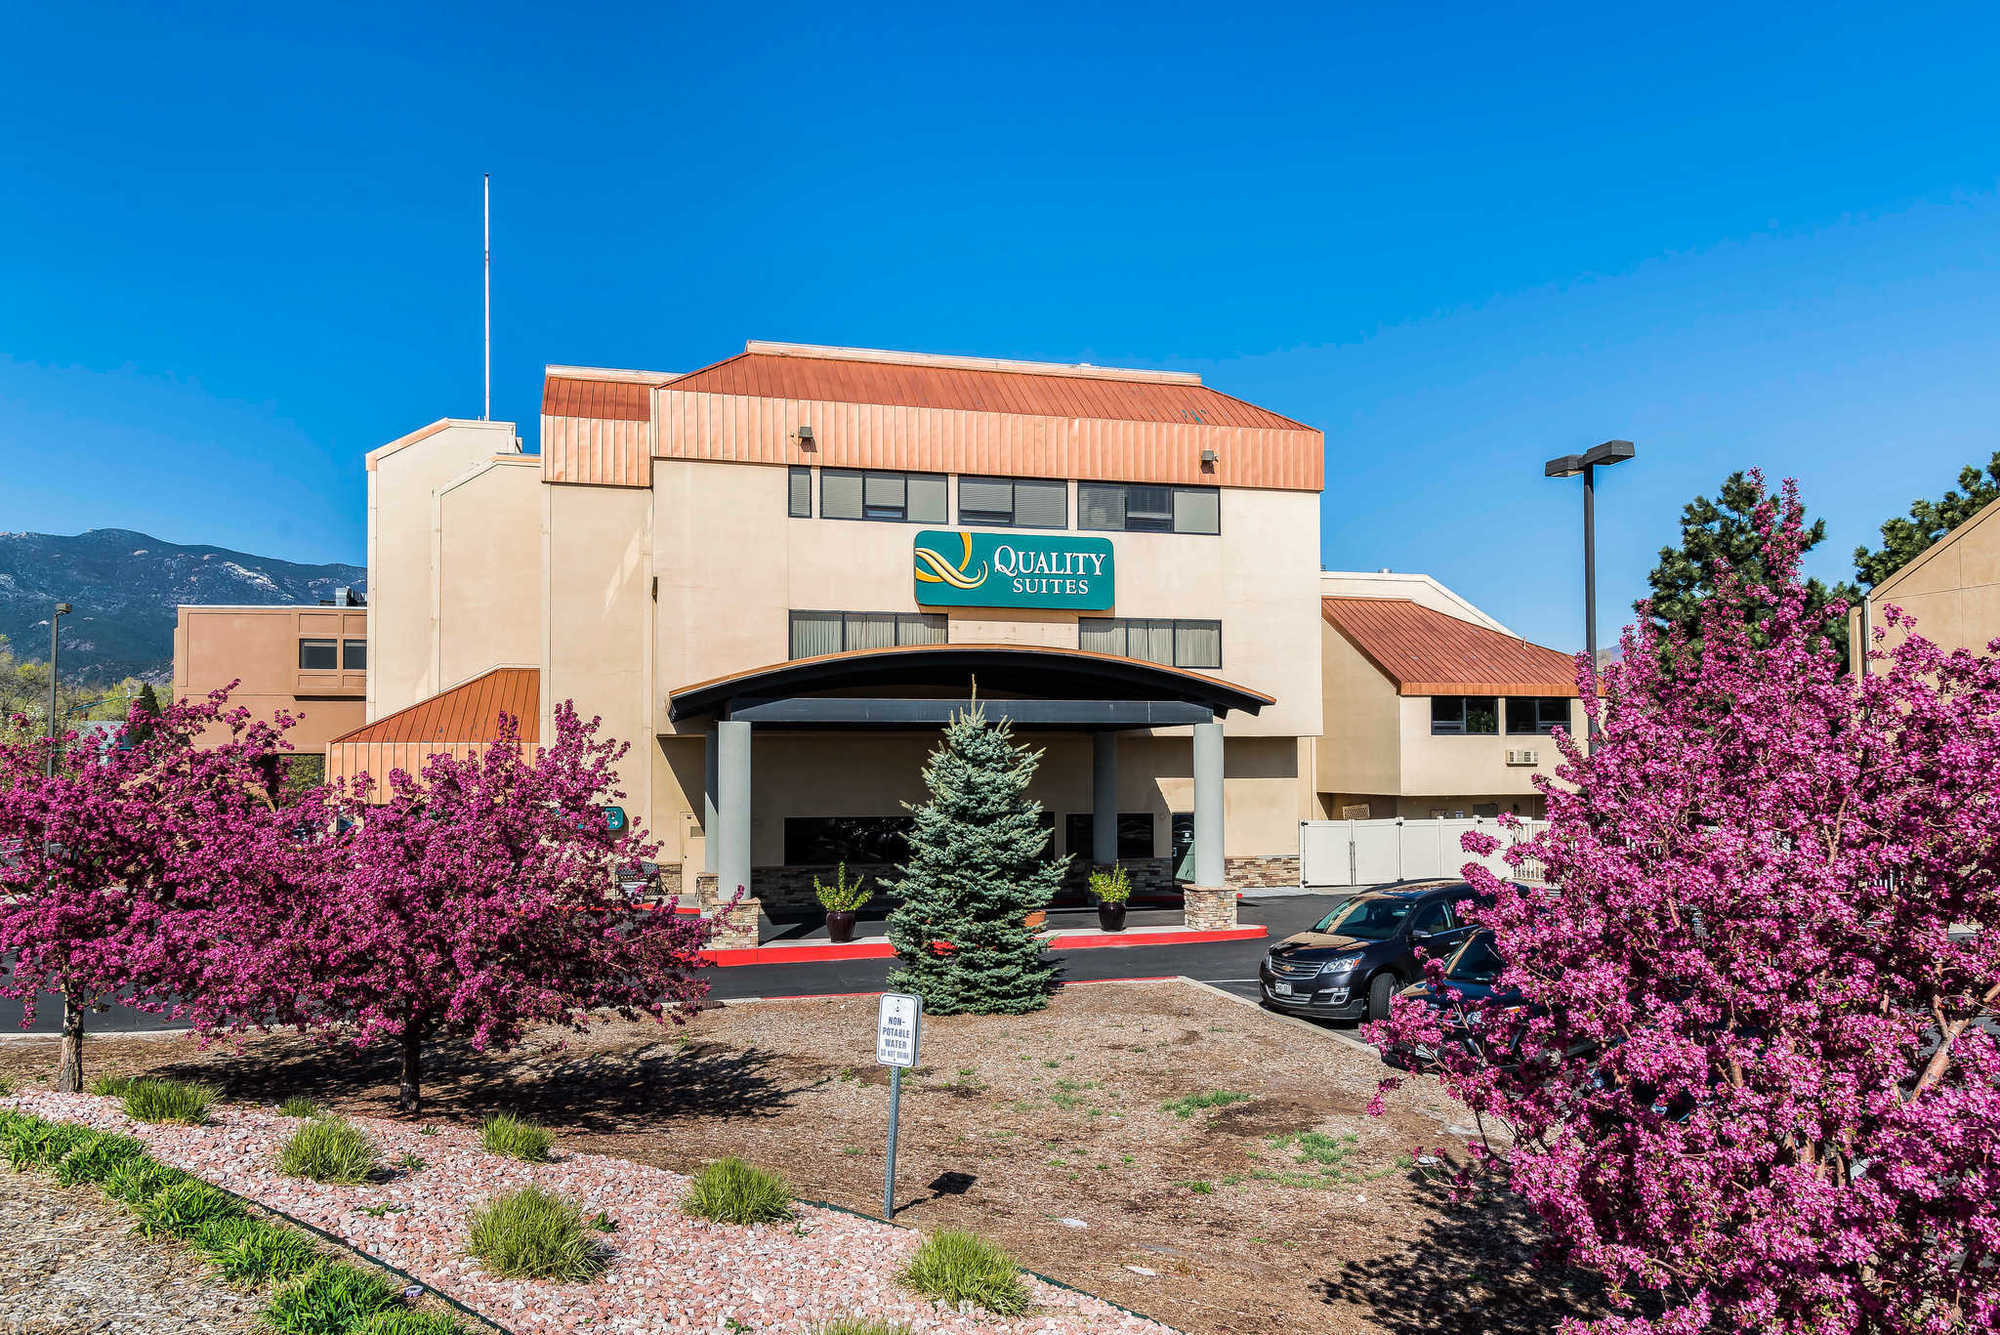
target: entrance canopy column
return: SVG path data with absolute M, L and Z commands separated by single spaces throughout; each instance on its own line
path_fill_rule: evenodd
M 1193 726 L 1194 830 L 1194 880 L 1184 890 L 1185 916 L 1188 926 L 1208 930 L 1236 925 L 1235 892 L 1227 886 L 1224 847 L 1224 751 L 1223 724 L 1210 721 Z
M 1092 861 L 1100 865 L 1108 865 L 1116 861 L 1118 856 L 1117 839 L 1117 732 L 1099 731 L 1092 734 L 1093 750 L 1093 786 Z

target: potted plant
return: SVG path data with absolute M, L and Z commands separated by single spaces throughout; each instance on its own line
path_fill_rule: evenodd
M 816 897 L 824 910 L 829 940 L 842 943 L 853 941 L 857 912 L 872 896 L 865 876 L 857 876 L 850 884 L 843 862 L 838 865 L 835 883 L 829 885 L 815 875 L 813 882 Z
M 1089 877 L 1089 890 L 1098 899 L 1097 911 L 1100 928 L 1108 933 L 1125 930 L 1127 907 L 1132 888 L 1129 875 L 1120 863 L 1110 867 L 1093 869 Z

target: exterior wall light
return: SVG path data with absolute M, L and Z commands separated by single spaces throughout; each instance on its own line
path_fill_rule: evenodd
M 796 433 L 796 437 L 801 448 L 808 451 L 816 449 L 816 440 L 813 427 L 809 425 L 801 425 Z

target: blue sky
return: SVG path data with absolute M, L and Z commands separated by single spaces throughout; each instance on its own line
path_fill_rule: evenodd
M 67 532 L 114 525 L 300 560 L 362 559 L 365 450 L 440 416 L 479 414 L 479 174 L 495 173 L 495 411 L 532 435 L 544 362 L 686 370 L 736 352 L 747 337 L 1184 369 L 1327 432 L 1326 564 L 1432 572 L 1526 635 L 1568 648 L 1581 642 L 1577 485 L 1542 480 L 1541 460 L 1616 435 L 1639 443 L 1600 492 L 1602 620 L 1618 625 L 1687 498 L 1744 465 L 1798 478 L 1831 534 L 1814 563 L 1832 578 L 1883 520 L 2000 447 L 2000 55 L 2000 11 L 1988 6 L 1681 7 L 1620 14 L 1605 6 L 959 7 L 105 7 L 69 4 L 13 14 L 0 119 L 0 529 Z

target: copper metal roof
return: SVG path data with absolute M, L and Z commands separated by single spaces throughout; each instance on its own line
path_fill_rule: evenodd
M 782 355 L 747 351 L 673 380 L 673 389 L 768 398 L 1092 419 L 1309 431 L 1303 424 L 1196 383 L 1115 378 L 1115 373 L 1084 375 L 853 360 L 829 356 Z
M 1573 656 L 1482 627 L 1405 599 L 1328 597 L 1321 599 L 1323 619 L 1349 640 L 1364 656 L 1395 683 L 1400 695 L 1474 694 L 1512 696 L 1578 696 Z
M 564 376 L 551 373 L 546 377 L 542 413 L 551 416 L 596 418 L 604 420 L 647 421 L 651 415 L 651 386 L 642 383 Z
M 527 744 L 539 742 L 539 672 L 538 668 L 498 668 L 333 739 L 328 746 L 374 743 L 489 743 L 497 739 L 499 715 L 504 712 L 517 719 L 519 740 Z

